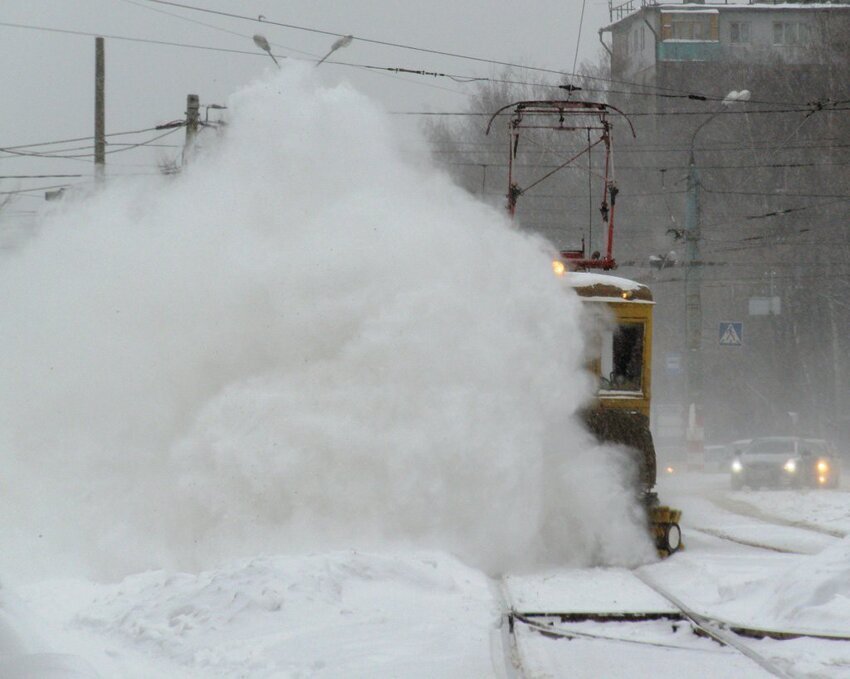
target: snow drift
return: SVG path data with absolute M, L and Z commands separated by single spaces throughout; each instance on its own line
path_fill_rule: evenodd
M 151 567 L 201 568 L 223 558 L 287 551 L 407 544 L 450 551 L 473 564 L 493 571 L 554 558 L 571 564 L 632 563 L 652 556 L 617 453 L 595 447 L 571 416 L 589 395 L 590 379 L 581 371 L 580 304 L 550 272 L 548 244 L 512 229 L 501 213 L 472 199 L 431 166 L 423 143 L 395 132 L 388 116 L 347 85 L 323 86 L 305 69 L 290 68 L 235 95 L 229 103 L 232 118 L 225 134 L 203 131 L 203 149 L 182 176 L 113 185 L 46 218 L 29 244 L 0 261 L 2 382 L 0 397 L 1 497 L 17 528 L 7 539 L 0 566 L 19 577 L 58 572 L 115 576 Z
M 779 629 L 845 635 L 849 633 L 847 612 L 850 599 L 850 536 L 838 541 L 818 554 L 799 558 L 796 562 L 759 582 L 745 584 L 724 593 L 727 600 L 721 606 L 722 613 L 735 621 Z

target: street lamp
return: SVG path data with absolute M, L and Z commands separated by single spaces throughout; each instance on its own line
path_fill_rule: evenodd
M 337 50 L 347 47 L 353 42 L 353 35 L 347 35 L 339 38 L 333 43 L 328 53 L 326 54 L 316 63 L 316 68 L 320 65 Z
M 270 44 L 264 36 L 260 34 L 254 34 L 253 39 L 255 45 L 268 54 L 274 62 L 276 66 L 280 69 L 280 65 L 275 57 L 271 51 Z
M 700 200 L 700 179 L 694 155 L 695 140 L 698 134 L 704 127 L 726 109 L 736 103 L 749 101 L 750 90 L 732 91 L 726 95 L 717 110 L 696 127 L 690 138 L 687 189 L 687 199 L 684 234 L 686 246 L 685 292 L 686 302 L 687 391 L 688 413 L 688 424 L 686 436 L 689 466 L 702 467 L 704 432 L 702 419 L 703 383 L 701 286 L 702 271 L 699 259 L 699 246 L 701 237 Z

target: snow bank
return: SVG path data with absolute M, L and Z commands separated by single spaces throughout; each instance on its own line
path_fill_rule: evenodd
M 837 535 L 850 534 L 850 493 L 839 490 L 802 492 L 790 490 L 773 490 L 771 491 L 754 491 L 730 493 L 730 497 L 737 502 L 742 502 L 750 505 L 763 514 L 779 517 L 787 521 L 797 522 L 825 528 Z
M 581 371 L 580 304 L 551 273 L 548 244 L 513 230 L 501 213 L 477 202 L 432 168 L 421 141 L 399 136 L 387 115 L 347 85 L 320 86 L 309 69 L 288 68 L 272 79 L 252 84 L 229 101 L 232 120 L 220 140 L 208 129 L 199 137 L 205 147 L 181 177 L 117 183 L 45 220 L 27 246 L 5 256 L 0 267 L 0 383 L 0 500 L 13 526 L 0 559 L 0 568 L 24 579 L 60 572 L 114 577 L 149 568 L 204 568 L 228 558 L 266 553 L 405 545 L 447 550 L 480 567 L 496 570 L 553 559 L 574 564 L 629 564 L 652 557 L 617 452 L 596 448 L 572 417 L 591 391 L 591 380 Z
M 64 643 L 74 650 L 99 644 L 102 650 L 87 655 L 103 677 L 167 677 L 361 677 L 368 676 L 441 677 L 481 677 L 493 675 L 489 636 L 500 616 L 487 577 L 440 553 L 378 554 L 339 552 L 331 554 L 251 559 L 195 575 L 155 572 L 131 576 L 117 584 L 89 588 L 89 597 L 58 620 L 54 603 L 75 586 L 62 580 L 25 588 L 37 610 L 54 618 L 64 631 L 56 635 L 60 648 Z
M 793 565 L 757 584 L 740 587 L 732 595 L 732 600 L 722 606 L 723 615 L 734 622 L 751 622 L 754 626 L 785 630 L 809 631 L 850 635 L 850 538 L 845 538 L 816 555 L 802 557 Z M 726 598 L 731 598 L 727 591 Z

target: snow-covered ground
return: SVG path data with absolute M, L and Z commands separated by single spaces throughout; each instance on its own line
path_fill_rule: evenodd
M 336 552 L 296 556 L 258 557 L 196 574 L 157 571 L 141 573 L 107 586 L 84 581 L 55 580 L 20 588 L 32 615 L 55 652 L 83 657 L 102 677 L 242 677 L 487 676 L 492 670 L 488 634 L 500 614 L 487 577 L 443 553 L 388 554 Z
M 43 581 L 2 590 L 3 626 L 0 630 L 0 677 L 348 677 L 385 676 L 508 677 L 500 615 L 510 606 L 522 612 L 673 612 L 675 607 L 642 584 L 628 568 L 551 568 L 513 573 L 503 578 L 491 577 L 440 551 L 385 552 L 343 551 L 258 557 L 232 562 L 198 573 L 157 570 L 133 575 L 111 584 L 69 579 Z M 722 499 L 728 492 L 708 475 L 664 479 L 661 495 L 685 508 L 686 549 L 671 558 L 639 569 L 701 614 L 754 628 L 850 636 L 850 540 L 816 534 L 828 542 L 818 549 L 801 528 L 772 525 L 756 518 L 767 546 L 777 540 L 804 553 L 778 552 L 740 544 L 687 528 L 693 524 L 722 533 L 733 532 L 748 518 L 715 508 L 705 497 Z M 518 626 L 517 639 L 524 668 L 533 677 L 656 677 L 660 667 L 670 674 L 706 677 L 767 676 L 764 670 L 739 653 L 692 634 L 689 627 L 662 622 L 610 623 L 587 621 L 570 625 L 570 631 L 590 636 L 570 641 L 548 638 Z M 850 642 L 803 638 L 785 641 L 746 639 L 745 643 L 783 668 L 789 676 L 850 677 Z M 824 500 L 809 493 L 782 493 L 771 498 L 769 508 L 787 513 Z
M 821 528 L 837 535 L 850 535 L 850 492 L 839 490 L 817 490 L 801 491 L 781 490 L 779 491 L 741 491 L 729 494 L 729 500 L 749 505 L 764 515 L 778 518 L 801 525 Z

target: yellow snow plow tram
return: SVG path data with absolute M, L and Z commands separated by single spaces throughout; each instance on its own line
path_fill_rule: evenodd
M 596 399 L 583 413 L 588 428 L 600 441 L 625 446 L 635 453 L 636 471 L 635 487 L 647 509 L 649 526 L 660 554 L 664 556 L 674 553 L 682 547 L 680 524 L 681 511 L 660 505 L 654 489 L 656 481 L 656 456 L 649 425 L 651 395 L 652 294 L 648 286 L 626 279 L 603 274 L 568 271 L 561 260 L 554 260 L 554 271 L 578 294 L 593 325 L 590 343 L 589 369 L 599 378 Z

